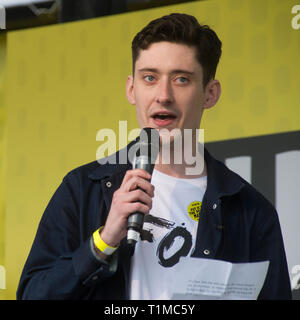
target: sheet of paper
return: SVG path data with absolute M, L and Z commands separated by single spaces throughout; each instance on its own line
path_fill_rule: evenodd
M 180 263 L 180 270 L 178 270 L 178 277 L 173 284 L 173 294 L 172 299 L 177 300 L 245 300 L 256 300 L 262 287 L 268 270 L 269 261 L 250 263 L 239 263 L 235 264 L 218 260 L 194 258 L 186 259 Z

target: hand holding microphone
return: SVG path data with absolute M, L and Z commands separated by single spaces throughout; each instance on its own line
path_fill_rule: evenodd
M 129 232 L 128 244 L 135 244 L 142 227 L 144 214 L 148 214 L 152 207 L 152 199 L 154 196 L 154 186 L 150 183 L 152 173 L 159 150 L 159 135 L 158 130 L 148 128 L 141 130 L 140 138 L 137 144 L 137 152 L 133 164 L 133 170 L 127 171 L 119 189 L 114 192 L 110 210 L 104 227 L 101 233 L 101 237 L 105 243 L 113 247 L 118 246 L 120 242 L 127 234 L 127 228 Z
M 159 134 L 157 130 L 150 128 L 144 128 L 140 134 L 140 138 L 138 146 L 139 147 L 135 156 L 133 167 L 135 169 L 143 169 L 151 175 L 153 171 L 154 167 L 159 151 Z M 129 245 L 134 245 L 139 239 L 141 230 L 142 230 L 144 218 L 144 214 L 140 212 L 135 212 L 129 216 L 128 221 L 128 227 L 127 225 L 128 232 L 127 237 Z

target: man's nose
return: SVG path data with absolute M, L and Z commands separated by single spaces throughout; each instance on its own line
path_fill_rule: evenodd
M 168 80 L 164 80 L 166 81 L 161 81 L 157 88 L 157 91 L 156 102 L 162 105 L 168 105 L 172 103 L 173 101 L 173 96 L 172 89 L 171 85 Z

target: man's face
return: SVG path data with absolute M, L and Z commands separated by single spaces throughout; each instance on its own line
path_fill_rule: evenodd
M 200 125 L 203 109 L 213 105 L 206 104 L 211 94 L 208 84 L 204 90 L 203 87 L 203 70 L 196 58 L 196 51 L 194 47 L 190 47 L 186 45 L 167 42 L 154 43 L 147 49 L 141 51 L 135 65 L 135 73 L 134 78 L 129 76 L 127 82 L 127 97 L 130 103 L 136 106 L 136 110 L 138 122 L 141 128 L 148 127 L 159 129 L 165 128 L 169 130 L 176 128 L 181 130 L 186 129 L 198 129 Z

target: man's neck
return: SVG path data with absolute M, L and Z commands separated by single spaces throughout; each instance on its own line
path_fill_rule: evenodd
M 171 176 L 184 179 L 190 179 L 203 177 L 207 175 L 207 173 L 206 164 L 204 160 L 204 167 L 201 173 L 193 175 L 189 174 L 186 173 L 186 169 L 189 167 L 192 168 L 192 166 L 185 166 L 181 164 L 157 164 L 155 165 L 155 169 L 161 172 L 170 176 Z
M 196 162 L 191 165 L 186 163 L 183 156 L 182 163 L 178 164 L 174 162 L 174 155 L 171 151 L 170 157 L 170 161 L 165 161 L 165 158 L 163 161 L 161 153 L 159 155 L 155 165 L 155 169 L 163 173 L 174 177 L 188 179 L 197 178 L 202 177 L 207 175 L 207 171 L 206 164 L 204 158 L 204 154 L 197 153 L 198 157 L 196 158 Z M 196 165 L 199 170 L 194 170 Z M 190 173 L 192 170 L 192 174 Z

